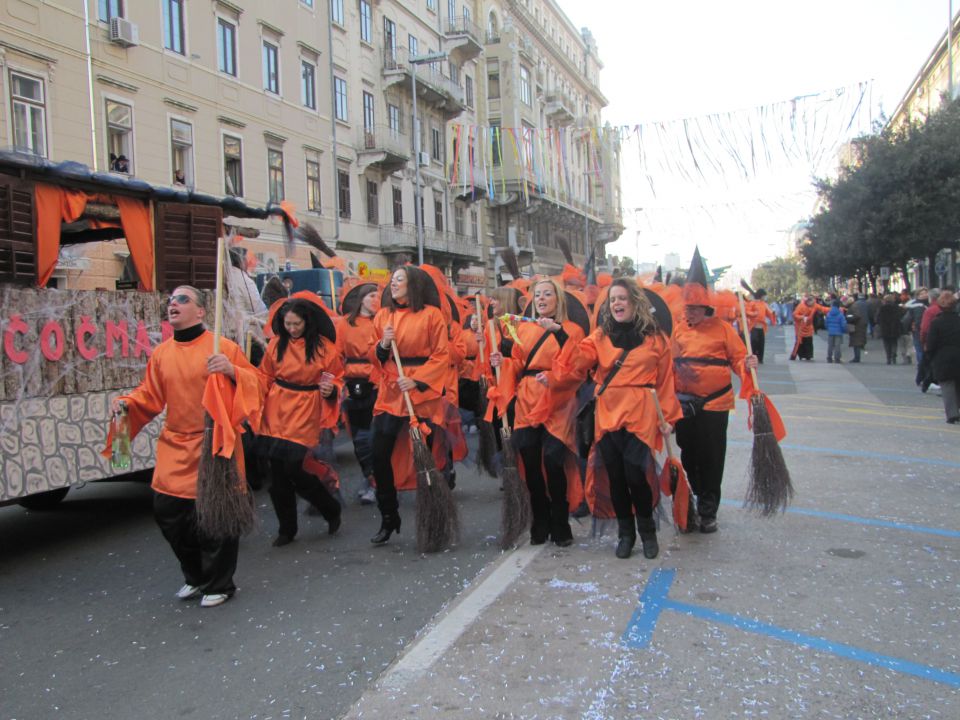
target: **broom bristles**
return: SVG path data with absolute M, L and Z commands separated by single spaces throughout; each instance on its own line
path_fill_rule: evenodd
M 297 236 L 328 257 L 336 257 L 336 253 L 326 244 L 319 232 L 313 225 L 307 222 L 302 222 L 297 230 Z
M 566 238 L 558 237 L 557 242 L 559 248 L 566 262 L 571 265 L 575 265 L 575 263 L 571 247 Z
M 432 454 L 417 429 L 410 429 L 413 447 L 413 458 L 417 474 L 417 497 L 416 501 L 417 527 L 417 552 L 426 553 L 441 552 L 459 541 L 459 516 L 452 492 L 446 479 L 436 467 Z
M 512 247 L 508 247 L 501 251 L 501 257 L 509 272 L 512 276 L 514 280 L 520 279 L 521 275 L 518 257 Z
M 225 458 L 212 453 L 213 435 L 212 419 L 207 415 L 198 474 L 196 508 L 198 529 L 206 537 L 219 540 L 242 537 L 254 529 L 257 519 L 253 496 L 240 476 L 235 458 Z
M 515 452 L 511 443 L 509 432 L 505 430 L 502 435 L 503 445 L 503 460 L 501 470 L 501 477 L 503 492 L 503 499 L 501 507 L 500 545 L 502 550 L 507 550 L 514 546 L 519 537 L 530 528 L 532 515 L 529 494 L 524 482 L 518 471 Z
M 762 395 L 758 394 L 752 398 L 754 439 L 749 470 L 749 482 L 744 507 L 755 510 L 763 517 L 769 517 L 778 513 L 785 511 L 794 494 L 791 478 L 780 447 L 774 434 L 771 419 Z

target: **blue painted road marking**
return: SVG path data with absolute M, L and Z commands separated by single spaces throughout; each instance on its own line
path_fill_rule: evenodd
M 911 675 L 960 689 L 960 674 L 894 657 L 879 654 L 857 647 L 794 631 L 747 618 L 669 599 L 669 591 L 676 574 L 676 569 L 662 568 L 654 570 L 640 598 L 640 606 L 634 613 L 621 639 L 628 648 L 644 649 L 649 646 L 660 614 L 666 609 L 717 624 L 731 626 L 743 631 L 758 634 L 877 667 Z
M 934 535 L 951 538 L 960 538 L 960 531 L 922 526 L 913 524 L 869 518 L 845 514 L 791 507 L 787 509 L 786 513 L 854 523 L 870 526 Z M 721 504 L 742 507 L 742 503 L 732 500 L 721 500 Z

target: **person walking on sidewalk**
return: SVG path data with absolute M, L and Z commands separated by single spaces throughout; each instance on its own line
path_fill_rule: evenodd
M 877 313 L 877 325 L 886 355 L 887 365 L 897 364 L 896 356 L 899 338 L 902 333 L 901 320 L 904 311 L 897 303 L 897 297 L 889 293 L 883 297 L 882 304 Z
M 269 462 L 271 483 L 269 494 L 279 522 L 278 534 L 272 544 L 278 548 L 292 542 L 298 531 L 296 498 L 299 494 L 317 508 L 328 524 L 330 534 L 336 533 L 341 523 L 341 506 L 336 498 L 317 476 L 304 470 L 303 465 L 307 452 L 317 444 L 323 430 L 336 428 L 339 414 L 339 392 L 343 382 L 343 364 L 336 346 L 336 335 L 332 320 L 318 304 L 306 299 L 290 299 L 279 309 L 272 322 L 273 337 L 268 346 L 259 369 L 266 393 L 258 445 L 259 452 Z
M 817 312 L 825 314 L 829 312 L 829 308 L 817 303 L 813 295 L 808 293 L 804 295 L 802 301 L 797 305 L 793 313 L 796 338 L 794 347 L 790 357 L 791 360 L 802 359 L 812 361 L 814 352 L 813 339 L 815 332 L 814 318 Z
M 196 513 L 197 481 L 204 435 L 205 411 L 201 401 L 209 374 L 220 373 L 230 377 L 236 388 L 229 411 L 231 417 L 253 418 L 259 411 L 263 394 L 256 371 L 236 344 L 224 338 L 220 342 L 220 354 L 213 354 L 214 335 L 204 327 L 205 309 L 202 292 L 191 286 L 177 286 L 168 302 L 167 318 L 174 331 L 173 337 L 160 344 L 149 358 L 143 382 L 129 394 L 113 399 L 111 406 L 116 413 L 124 403 L 128 412 L 131 439 L 147 423 L 166 409 L 166 417 L 157 443 L 156 462 L 152 480 L 154 517 L 180 564 L 185 583 L 175 595 L 183 601 L 201 597 L 202 607 L 213 607 L 226 602 L 236 590 L 233 577 L 236 570 L 239 547 L 239 538 L 216 540 L 199 534 Z M 241 446 L 238 442 L 236 453 L 237 466 L 242 474 L 244 466 Z
M 595 442 L 588 461 L 587 493 L 594 516 L 609 517 L 609 509 L 600 505 L 611 505 L 618 522 L 617 558 L 629 558 L 639 530 L 644 557 L 654 559 L 659 551 L 653 511 L 659 500 L 659 488 L 653 473 L 648 472 L 652 459 L 652 449 L 660 449 L 663 435 L 672 432 L 671 424 L 683 417 L 675 395 L 670 341 L 658 328 L 647 296 L 632 279 L 618 278 L 611 285 L 599 327 L 577 345 L 568 343 L 557 362 L 559 375 L 571 375 L 581 384 L 592 370 L 596 381 Z M 656 391 L 667 423 L 660 425 L 651 389 Z
M 947 423 L 954 424 L 960 423 L 960 316 L 957 312 L 957 296 L 952 290 L 943 290 L 936 301 L 942 310 L 931 323 L 927 339 L 927 346 L 933 378 L 940 386 Z
M 847 298 L 847 321 L 849 336 L 849 344 L 854 353 L 850 363 L 860 363 L 862 353 L 867 341 L 868 317 L 868 309 L 866 301 L 862 298 Z
M 841 304 L 839 300 L 833 300 L 829 311 L 825 317 L 825 324 L 828 334 L 828 344 L 827 359 L 828 363 L 836 363 L 838 364 L 842 362 L 842 341 L 847 333 L 847 320 L 840 306 Z
M 752 301 L 746 302 L 746 312 L 752 348 L 761 365 L 763 362 L 768 319 L 771 326 L 776 324 L 777 316 L 764 300 L 767 294 L 763 288 L 758 288 Z
M 749 370 L 758 366 L 757 356 L 748 356 L 743 342 L 732 327 L 718 318 L 708 316 L 712 300 L 706 286 L 707 280 L 697 251 L 683 288 L 684 318 L 674 326 L 672 342 L 675 388 L 684 417 L 676 423 L 677 442 L 681 449 L 681 461 L 696 497 L 700 531 L 704 533 L 716 532 L 726 451 L 729 411 L 734 408 L 734 396 L 730 372 L 736 373 L 743 383 L 751 383 Z M 691 517 L 688 521 L 688 529 L 695 529 L 696 524 Z

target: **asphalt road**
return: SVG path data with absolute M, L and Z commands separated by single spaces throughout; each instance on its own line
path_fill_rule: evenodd
M 150 489 L 142 483 L 104 483 L 73 490 L 55 511 L 30 512 L 16 506 L 0 508 L 0 718 L 7 720 L 114 718 L 332 718 L 341 716 L 433 616 L 501 552 L 496 543 L 500 496 L 498 482 L 461 465 L 455 495 L 462 507 L 462 541 L 458 548 L 438 555 L 422 556 L 415 551 L 413 496 L 402 498 L 403 530 L 384 547 L 373 547 L 368 540 L 380 526 L 376 507 L 360 506 L 353 500 L 357 471 L 351 448 L 341 443 L 337 449 L 350 502 L 339 535 L 330 538 L 322 518 L 302 517 L 297 541 L 278 550 L 270 545 L 276 524 L 266 491 L 258 493 L 261 529 L 241 542 L 237 595 L 223 607 L 207 609 L 173 598 L 182 581 L 176 561 L 152 520 Z

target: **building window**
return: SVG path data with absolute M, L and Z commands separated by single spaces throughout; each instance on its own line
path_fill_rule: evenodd
M 433 127 L 431 130 L 432 147 L 431 148 L 433 160 L 439 162 L 442 160 L 441 153 L 442 155 L 442 149 L 441 132 L 439 128 Z
M 431 11 L 436 12 L 437 7 L 436 2 L 436 0 L 427 0 L 426 5 L 427 5 L 427 9 Z
M 460 80 L 460 66 L 452 62 L 448 62 L 449 71 L 449 75 L 450 79 L 455 85 L 459 87 L 461 85 Z
M 301 101 L 304 106 L 313 110 L 317 109 L 316 98 L 316 66 L 306 60 L 301 60 Z
M 242 140 L 238 137 L 223 134 L 224 185 L 224 193 L 229 196 L 243 197 L 242 159 Z
M 300 0 L 301 4 L 302 4 L 311 9 L 315 8 L 314 7 L 314 0 Z
M 122 0 L 98 0 L 99 15 L 99 19 L 104 22 L 109 22 L 114 17 L 123 17 L 123 4 Z
M 479 240 L 478 218 L 478 214 L 476 209 L 471 209 L 470 213 L 471 233 L 471 237 L 475 240 Z
M 375 225 L 379 224 L 378 189 L 377 182 L 367 180 L 367 220 L 369 224 Z
M 456 4 L 456 0 L 448 0 L 448 26 L 452 28 L 454 27 L 457 16 Z
M 335 94 L 335 115 L 336 119 L 346 122 L 348 119 L 347 86 L 346 80 L 335 76 L 334 82 Z
M 350 196 L 350 184 L 348 172 L 338 169 L 337 176 L 339 207 L 339 217 L 348 219 L 351 217 Z
M 359 0 L 360 20 L 360 34 L 361 40 L 368 43 L 372 43 L 372 10 L 369 0 Z
M 465 98 L 466 106 L 470 108 L 474 108 L 474 95 L 473 80 L 471 76 L 465 75 L 464 79 L 465 81 Z
M 343 0 L 330 0 L 330 4 L 331 20 L 336 24 L 343 26 L 345 25 L 344 20 L 344 11 Z
M 132 117 L 133 111 L 131 106 L 110 100 L 106 100 L 106 113 L 108 152 L 110 161 L 110 170 L 116 172 L 133 173 L 133 145 L 132 140 L 133 122 Z
M 500 124 L 500 120 L 490 121 L 490 135 L 492 162 L 493 166 L 500 166 L 502 161 L 501 153 L 502 143 Z
M 455 233 L 461 236 L 465 234 L 465 215 L 464 208 L 460 205 L 455 205 L 454 209 L 455 219 Z
M 236 26 L 227 20 L 222 18 L 218 18 L 217 23 L 217 38 L 218 68 L 220 72 L 236 77 L 237 73 L 236 56 Z
M 393 222 L 394 226 L 402 226 L 403 222 L 403 212 L 402 189 L 397 187 L 392 187 Z
M 281 150 L 268 148 L 268 202 L 277 203 L 285 199 L 284 188 L 284 179 L 283 154 Z
M 183 14 L 184 0 L 163 0 L 163 21 L 164 47 L 181 55 L 185 54 L 184 33 L 184 19 Z
M 491 59 L 487 61 L 488 86 L 488 99 L 496 99 L 500 98 L 500 80 L 499 61 L 495 59 Z
M 370 93 L 363 91 L 363 125 L 365 133 L 373 133 L 375 126 L 375 104 L 374 96 Z
M 194 187 L 193 150 L 193 133 L 191 124 L 177 119 L 171 119 L 171 156 L 175 182 L 190 187 Z
M 397 35 L 396 24 L 390 19 L 384 16 L 384 46 L 389 54 L 389 59 L 396 62 L 397 46 Z
M 391 131 L 391 133 L 395 135 L 401 132 L 400 118 L 401 118 L 399 106 L 388 104 L 388 126 Z
M 529 69 L 521 65 L 519 72 L 519 87 L 520 101 L 529 106 L 532 104 L 532 100 L 530 78 L 530 73 Z
M 321 213 L 321 193 L 319 156 L 316 152 L 308 151 L 306 159 L 307 201 L 307 210 L 316 213 Z
M 439 200 L 434 200 L 434 212 L 435 230 L 443 232 L 443 203 Z
M 280 94 L 279 73 L 279 50 L 277 46 L 270 42 L 263 40 L 263 86 L 265 90 L 278 95 Z

